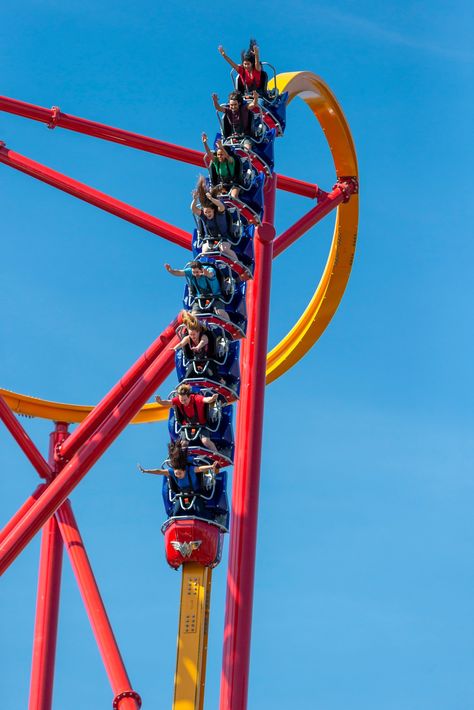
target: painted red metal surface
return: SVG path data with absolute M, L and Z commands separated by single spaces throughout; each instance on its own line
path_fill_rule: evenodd
M 51 710 L 52 704 L 59 604 L 60 594 L 63 546 L 56 520 L 52 516 L 43 527 L 41 544 L 37 599 L 35 628 L 34 632 L 32 666 L 30 682 L 29 710 Z
M 176 569 L 186 562 L 195 562 L 205 566 L 214 567 L 220 562 L 222 551 L 223 538 L 224 534 L 217 526 L 194 518 L 195 519 L 174 519 L 166 528 L 164 532 L 165 538 L 165 551 L 168 564 Z
M 6 97 L 0 96 L 0 110 L 45 123 L 51 128 L 60 127 L 124 145 L 130 147 L 159 155 L 186 163 L 204 167 L 204 156 L 202 152 L 180 146 L 113 127 L 61 112 L 57 106 L 49 109 Z M 279 174 L 277 188 L 311 198 L 316 198 L 318 189 L 316 185 Z
M 43 528 L 41 545 L 35 626 L 33 644 L 32 665 L 30 685 L 29 710 L 51 710 L 52 701 L 59 607 L 61 580 L 63 546 L 58 526 L 56 521 L 53 517 L 48 520 Z M 56 445 L 67 436 L 67 425 L 58 423 L 50 435 L 49 456 L 49 463 L 55 475 L 54 452 Z
M 0 546 L 4 540 L 16 526 L 30 509 L 38 499 L 46 488 L 47 484 L 44 483 L 39 485 L 29 498 L 26 500 L 20 508 L 4 527 L 0 533 Z
M 52 468 L 44 458 L 25 430 L 19 422 L 1 395 L 0 395 L 0 418 L 12 435 L 13 437 L 41 477 L 48 479 L 52 476 Z
M 274 246 L 274 257 L 279 255 L 295 241 L 341 203 L 346 201 L 349 195 L 356 191 L 354 183 L 348 181 L 336 185 L 331 192 L 314 207 L 309 211 L 293 225 L 279 236 L 275 241 Z
M 266 222 L 254 232 L 255 268 L 254 279 L 248 285 L 247 296 L 248 318 L 247 338 L 242 342 L 241 355 L 241 390 L 237 416 L 236 439 L 236 453 L 233 478 L 231 524 L 229 550 L 222 673 L 221 677 L 220 710 L 245 710 L 247 703 L 256 547 L 262 436 L 270 295 L 273 240 L 275 232 L 272 222 Z M 273 180 L 266 191 L 265 221 L 273 218 L 275 184 Z
M 171 242 L 187 249 L 191 249 L 191 234 L 179 228 L 165 222 L 134 207 L 116 199 L 85 184 L 77 181 L 63 174 L 53 170 L 5 147 L 0 147 L 0 162 L 35 178 L 131 223 L 166 239 Z
M 141 699 L 132 688 L 94 576 L 70 503 L 66 500 L 56 513 L 56 518 L 52 518 L 58 525 L 92 628 L 116 701 L 114 706 L 122 710 L 137 710 L 141 705 Z M 91 707 L 95 704 L 91 701 Z
M 115 407 L 104 423 L 72 458 L 23 517 L 0 545 L 0 574 L 4 572 L 49 518 L 65 500 L 94 464 L 123 430 L 173 369 L 174 359 L 174 352 L 166 348 L 140 377 L 127 396 Z M 170 343 L 170 347 L 176 345 L 179 340 L 176 335 Z
M 176 328 L 181 321 L 179 315 L 163 332 L 101 401 L 94 408 L 84 420 L 54 454 L 60 460 L 69 460 L 98 427 L 102 424 L 113 409 L 133 386 L 150 365 L 163 350 L 168 347 L 175 334 Z

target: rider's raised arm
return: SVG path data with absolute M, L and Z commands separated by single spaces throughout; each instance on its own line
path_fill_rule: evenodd
M 262 69 L 260 59 L 259 51 L 259 47 L 255 44 L 253 47 L 253 49 L 255 60 L 255 68 L 259 73 Z
M 165 268 L 171 275 L 181 277 L 185 276 L 185 274 L 184 270 L 178 269 L 173 269 L 169 264 L 165 263 Z
M 143 473 L 148 473 L 158 475 L 162 475 L 169 476 L 169 471 L 166 469 L 156 468 L 158 469 L 147 469 L 143 468 L 140 464 L 137 464 L 138 469 Z
M 208 161 L 212 161 L 214 157 L 213 153 L 212 152 L 209 147 L 207 134 L 203 132 L 201 136 L 203 145 L 205 152 L 205 157 Z
M 172 401 L 167 399 L 163 399 L 158 395 L 155 396 L 155 401 L 159 404 L 166 407 L 170 407 L 172 405 Z
M 198 200 L 197 199 L 197 195 L 196 191 L 193 191 L 192 195 L 192 199 L 193 198 L 191 203 L 190 208 L 193 214 L 199 217 L 200 216 L 202 211 L 197 205 Z
M 218 95 L 215 93 L 213 93 L 212 96 L 213 103 L 216 110 L 217 111 L 224 113 L 226 109 L 226 107 L 219 104 Z
M 221 55 L 225 60 L 234 70 L 238 72 L 239 70 L 239 66 L 226 54 L 224 49 L 222 45 L 218 45 L 218 50 Z

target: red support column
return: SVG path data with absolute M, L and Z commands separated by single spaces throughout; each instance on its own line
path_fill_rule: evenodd
M 43 528 L 41 548 L 35 626 L 33 646 L 33 654 L 30 687 L 29 710 L 51 710 L 53 689 L 61 578 L 62 562 L 62 542 L 57 523 L 54 517 L 48 520 Z M 54 450 L 56 446 L 67 434 L 67 425 L 57 422 L 55 430 L 50 436 L 49 463 L 54 467 Z
M 180 316 L 172 322 L 102 400 L 89 414 L 86 418 L 64 442 L 56 453 L 57 457 L 63 460 L 68 460 L 77 452 L 82 445 L 97 429 L 105 420 L 112 410 L 129 391 L 140 377 L 163 350 L 168 347 L 175 334 L 175 330 L 180 321 Z
M 22 155 L 0 146 L 0 162 L 5 164 L 61 190 L 131 223 L 166 239 L 171 242 L 187 249 L 191 249 L 191 234 L 110 196 L 49 168 Z
M 275 184 L 273 180 L 266 193 L 264 221 L 256 230 L 254 243 L 255 255 L 255 271 L 253 280 L 248 282 L 247 290 L 248 306 L 248 323 L 246 339 L 242 342 L 241 357 L 241 387 L 236 430 L 236 452 L 233 480 L 231 524 L 224 635 L 223 662 L 221 680 L 220 710 L 245 710 L 247 703 L 254 582 L 263 419 L 272 258 L 274 231 L 273 223 L 274 197 Z
M 0 545 L 0 575 L 4 572 L 49 518 L 66 499 L 81 480 L 128 424 L 173 369 L 174 353 L 171 349 L 166 349 L 141 376 L 130 392 L 113 410 L 105 422 L 92 436 L 89 442 L 80 449 L 47 488 L 22 519 Z M 180 341 L 176 335 L 170 343 L 170 348 Z
M 119 710 L 138 710 L 141 705 L 141 698 L 132 688 L 109 620 L 94 575 L 69 501 L 65 501 L 56 513 L 56 518 L 62 538 L 72 566 L 74 573 L 103 661 L 115 697 L 113 707 Z M 91 701 L 91 707 L 95 705 Z
M 1 395 L 0 395 L 0 418 L 17 442 L 24 453 L 41 477 L 48 479 L 52 476 L 52 469 L 41 454 L 25 430 L 21 425 Z

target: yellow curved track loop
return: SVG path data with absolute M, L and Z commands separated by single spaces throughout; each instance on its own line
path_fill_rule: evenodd
M 348 202 L 337 207 L 335 227 L 328 258 L 320 281 L 308 306 L 293 328 L 267 356 L 267 384 L 281 376 L 301 359 L 312 347 L 324 331 L 337 309 L 349 278 L 355 251 L 358 219 L 358 195 L 353 195 Z M 299 96 L 308 106 L 323 129 L 332 154 L 337 177 L 358 176 L 355 150 L 348 124 L 335 97 L 322 79 L 310 72 L 279 73 L 275 81 L 280 92 L 289 91 L 289 102 Z M 17 413 L 57 421 L 80 423 L 94 407 L 53 402 L 0 389 L 0 394 L 4 397 L 11 409 Z M 146 404 L 131 423 L 147 423 L 167 419 L 169 410 L 157 404 Z
M 349 278 L 355 251 L 358 219 L 358 195 L 352 195 L 350 201 L 337 207 L 335 227 L 329 255 L 322 277 L 310 302 L 302 315 L 295 325 L 276 347 L 267 355 L 267 384 L 278 378 L 299 361 L 312 347 L 324 331 L 337 309 Z M 325 83 L 317 76 L 309 72 L 292 72 L 278 75 L 276 81 L 279 91 L 289 91 L 289 103 L 298 95 L 307 104 L 322 127 L 331 150 L 337 177 L 358 177 L 356 154 L 350 130 L 342 111 L 335 97 Z

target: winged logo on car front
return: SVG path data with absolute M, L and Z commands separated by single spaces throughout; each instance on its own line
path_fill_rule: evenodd
M 170 543 L 174 549 L 180 553 L 184 557 L 190 557 L 193 551 L 197 550 L 201 546 L 202 542 L 201 540 L 196 540 L 198 541 L 184 542 L 183 543 L 176 541 L 171 541 Z

